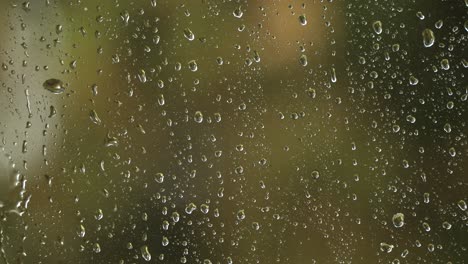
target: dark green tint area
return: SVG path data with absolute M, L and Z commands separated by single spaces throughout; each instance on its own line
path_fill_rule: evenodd
M 1 0 L 0 17 L 0 263 L 213 263 L 318 263 L 468 263 L 468 80 L 468 0 L 313 0 L 301 1 L 231 0 L 38 0 L 31 1 Z

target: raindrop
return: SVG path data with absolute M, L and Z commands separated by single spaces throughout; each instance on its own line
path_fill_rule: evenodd
M 398 228 L 402 227 L 405 223 L 404 222 L 404 214 L 402 213 L 397 213 L 393 215 L 392 220 L 394 226 Z
M 419 80 L 415 77 L 411 75 L 409 78 L 409 81 L 410 85 L 414 86 L 418 84 L 419 82 Z
M 308 25 L 307 24 L 307 19 L 305 14 L 303 14 L 299 16 L 299 21 L 302 26 Z
M 145 245 L 140 248 L 140 249 L 142 257 L 145 261 L 149 262 L 151 259 L 151 255 L 147 246 Z
M 47 90 L 55 94 L 60 94 L 64 92 L 65 90 L 64 85 L 63 87 L 63 82 L 57 79 L 49 79 L 43 83 L 43 87 Z
M 380 250 L 383 252 L 388 253 L 392 252 L 392 251 L 394 247 L 393 245 L 383 242 L 381 243 L 380 244 Z
M 203 214 L 207 214 L 209 211 L 209 206 L 205 204 L 203 204 L 200 206 L 200 210 Z
M 299 61 L 300 65 L 305 66 L 307 66 L 308 62 L 307 57 L 305 54 L 302 54 L 299 59 Z
M 243 210 L 239 210 L 237 213 L 237 219 L 240 220 L 244 220 L 246 216 L 245 213 L 245 211 Z
M 195 39 L 195 35 L 193 33 L 189 28 L 185 28 L 183 32 L 185 37 L 186 38 L 190 41 L 193 41 Z
M 422 32 L 423 42 L 424 46 L 426 47 L 430 47 L 434 44 L 435 40 L 435 37 L 433 31 L 430 29 L 426 29 Z
M 196 61 L 194 60 L 192 60 L 188 62 L 188 66 L 189 68 L 192 72 L 196 72 L 198 70 L 198 66 Z
M 198 123 L 202 123 L 203 121 L 203 115 L 201 111 L 196 111 L 194 115 L 194 121 Z
M 320 173 L 316 170 L 312 171 L 311 175 L 313 179 L 318 179 L 320 177 Z
M 415 123 L 416 122 L 416 118 L 412 115 L 407 115 L 406 120 L 407 121 L 411 123 Z
M 157 183 L 163 183 L 164 179 L 164 177 L 163 173 L 156 173 L 155 178 L 154 178 Z
M 243 15 L 243 10 L 242 12 L 241 7 L 237 7 L 239 8 L 236 8 L 233 12 L 234 17 L 239 18 L 241 18 Z
M 193 211 L 197 209 L 197 206 L 193 203 L 191 203 L 187 205 L 185 209 L 185 212 L 188 214 L 192 214 Z
M 86 230 L 85 232 L 85 228 L 82 224 L 81 226 L 80 224 L 79 229 L 77 232 L 77 235 L 81 238 L 83 238 L 85 236 Z
M 382 32 L 382 22 L 380 21 L 375 21 L 374 23 L 373 21 L 372 27 L 373 29 L 376 34 L 381 34 Z
M 441 68 L 444 70 L 449 70 L 450 68 L 450 67 L 448 59 L 442 59 L 441 62 Z
M 429 232 L 431 229 L 430 225 L 426 222 L 423 222 L 422 225 L 423 229 L 427 232 Z
M 447 230 L 450 230 L 452 226 L 449 222 L 445 221 L 442 223 L 442 227 Z
M 89 114 L 89 116 L 92 122 L 98 125 L 100 125 L 102 122 L 97 113 L 95 110 L 91 110 Z
M 459 200 L 457 204 L 459 208 L 463 211 L 466 211 L 467 209 L 467 203 L 463 200 Z
M 444 126 L 444 128 L 443 128 L 446 133 L 451 133 L 452 129 L 450 124 L 448 123 L 447 122 Z

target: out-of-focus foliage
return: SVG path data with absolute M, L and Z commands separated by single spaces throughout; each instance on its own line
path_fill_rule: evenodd
M 468 258 L 467 214 L 468 130 L 468 84 L 467 79 L 468 1 L 464 0 L 348 0 L 283 1 L 145 0 L 47 0 L 27 1 L 1 0 L 0 82 L 0 263 L 421 263 L 464 263 Z

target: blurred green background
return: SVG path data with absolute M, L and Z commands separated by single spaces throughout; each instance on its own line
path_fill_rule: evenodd
M 1 2 L 1 23 L 0 169 L 0 263 L 250 263 L 464 263 L 467 259 L 467 173 L 468 169 L 467 112 L 468 83 L 467 78 L 468 4 L 465 0 L 393 1 L 356 0 L 344 1 L 239 1 L 119 0 L 21 1 L 5 0 Z M 55 95 L 43 87 L 45 80 L 61 79 L 66 91 Z M 435 45 L 424 47 L 422 33 L 426 28 L 434 31 Z M 398 228 L 392 222 L 393 215 L 404 213 L 404 225 Z M 382 24 L 381 32 L 373 26 L 378 21 Z

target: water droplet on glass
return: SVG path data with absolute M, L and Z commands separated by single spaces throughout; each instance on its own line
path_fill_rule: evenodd
M 95 243 L 93 246 L 93 251 L 96 253 L 100 253 L 101 252 L 101 248 L 99 243 Z
M 430 47 L 434 44 L 435 40 L 435 37 L 433 31 L 430 29 L 425 29 L 422 33 L 424 47 Z
M 416 122 L 416 118 L 412 115 L 407 115 L 406 120 L 407 121 L 411 123 L 415 123 Z
M 203 121 L 203 113 L 202 115 L 201 111 L 196 111 L 194 115 L 194 121 L 198 123 L 202 123 Z
M 243 210 L 239 210 L 237 213 L 237 219 L 240 220 L 244 220 L 246 216 L 245 213 L 245 211 Z
M 331 68 L 331 81 L 332 83 L 336 83 L 337 81 L 336 71 L 335 68 Z
M 241 7 L 237 7 L 239 8 L 236 8 L 233 12 L 234 17 L 239 18 L 241 18 L 243 15 L 243 10 L 242 12 Z
M 454 147 L 450 147 L 452 148 L 449 148 L 448 152 L 451 157 L 455 157 L 456 155 L 456 151 Z
M 47 90 L 55 94 L 60 94 L 64 92 L 65 90 L 64 85 L 63 87 L 63 82 L 57 79 L 49 79 L 43 83 L 43 87 Z
M 100 125 L 102 122 L 97 113 L 95 110 L 91 110 L 89 114 L 89 116 L 92 122 L 98 125 Z
M 193 211 L 197 209 L 197 207 L 194 203 L 190 203 L 186 206 L 185 211 L 188 214 L 192 214 Z
M 165 236 L 163 236 L 161 243 L 163 247 L 164 245 L 164 247 L 168 245 L 169 245 L 169 239 Z
M 380 21 L 376 21 L 372 23 L 372 27 L 375 33 L 377 34 L 381 34 L 382 32 L 382 22 Z
M 318 171 L 314 170 L 315 171 L 312 171 L 311 175 L 313 179 L 318 179 L 320 177 L 320 173 Z
M 410 85 L 414 86 L 418 84 L 419 82 L 419 81 L 416 77 L 412 76 L 411 77 L 410 75 L 409 80 Z
M 444 128 L 443 128 L 446 133 L 451 133 L 452 129 L 450 124 L 448 123 L 447 122 L 444 126 Z
M 398 228 L 402 227 L 404 224 L 404 214 L 402 213 L 397 213 L 393 215 L 392 220 L 394 226 Z
M 192 72 L 196 72 L 198 70 L 198 66 L 195 60 L 192 60 L 188 62 L 188 66 L 189 68 Z
M 145 245 L 140 248 L 140 249 L 142 257 L 145 261 L 149 262 L 151 259 L 151 255 L 147 246 Z
M 423 222 L 422 225 L 423 229 L 427 232 L 429 232 L 431 229 L 430 225 L 426 222 Z
M 195 35 L 193 33 L 189 28 L 185 28 L 183 31 L 185 38 L 186 38 L 190 41 L 193 41 L 195 39 Z
M 307 57 L 305 54 L 302 54 L 299 59 L 299 61 L 300 65 L 305 66 L 307 66 L 308 62 Z
M 447 230 L 450 230 L 452 226 L 449 222 L 445 221 L 442 223 L 442 227 Z
M 161 183 L 163 183 L 164 179 L 164 177 L 163 173 L 156 173 L 155 178 L 154 178 L 156 182 Z
M 424 14 L 420 11 L 419 10 L 416 14 L 416 15 L 420 20 L 424 20 L 425 18 Z
M 147 82 L 147 79 L 145 71 L 142 69 L 140 69 L 138 73 L 138 77 L 140 81 L 140 82 L 145 83 Z
M 448 70 L 450 69 L 449 60 L 447 59 L 442 59 L 441 62 L 441 68 L 444 70 Z
M 302 26 L 308 25 L 307 24 L 307 19 L 305 14 L 303 14 L 299 16 L 299 21 Z
M 380 250 L 383 252 L 388 253 L 392 252 L 392 251 L 394 247 L 393 245 L 383 242 L 381 243 L 380 244 Z
M 84 237 L 86 233 L 85 228 L 82 224 L 81 226 L 80 224 L 79 229 L 77 232 L 78 236 L 81 238 L 83 238 Z
M 463 211 L 466 211 L 467 209 L 467 203 L 463 200 L 459 200 L 457 204 L 459 208 Z
M 203 204 L 200 206 L 200 210 L 203 214 L 207 214 L 209 211 L 209 206 L 205 204 Z

